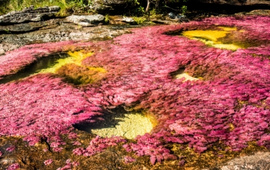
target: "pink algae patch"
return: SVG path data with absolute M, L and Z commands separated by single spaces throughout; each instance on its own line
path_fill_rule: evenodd
M 236 151 L 246 148 L 250 142 L 255 142 L 259 145 L 269 148 L 270 98 L 270 60 L 270 46 L 269 17 L 245 17 L 241 18 L 226 17 L 222 18 L 209 18 L 202 21 L 196 21 L 174 26 L 159 26 L 134 29 L 132 34 L 123 35 L 116 38 L 112 41 L 89 43 L 65 42 L 26 46 L 0 57 L 0 78 L 4 79 L 6 75 L 14 74 L 23 67 L 41 57 L 45 57 L 52 53 L 64 51 L 77 50 L 83 48 L 94 49 L 94 55 L 83 60 L 81 64 L 86 67 L 104 68 L 107 72 L 106 77 L 102 77 L 98 83 L 79 86 L 67 83 L 62 78 L 52 74 L 40 74 L 21 80 L 0 85 L 0 120 L 1 136 L 23 136 L 32 144 L 39 141 L 43 137 L 53 137 L 63 134 L 70 134 L 74 124 L 99 121 L 104 113 L 102 109 L 110 109 L 122 106 L 140 110 L 146 110 L 154 115 L 158 122 L 157 126 L 149 133 L 136 137 L 134 141 L 125 140 L 121 137 L 105 138 L 95 137 L 88 147 L 78 147 L 73 150 L 73 154 L 89 156 L 101 152 L 110 146 L 121 145 L 129 152 L 133 152 L 139 157 L 148 155 L 152 164 L 166 160 L 177 159 L 182 161 L 180 151 L 173 152 L 174 147 L 182 145 L 183 149 L 189 148 L 199 153 L 205 152 L 214 145 L 224 145 Z M 237 38 L 253 42 L 256 41 L 262 43 L 257 46 L 232 51 L 207 47 L 203 43 L 183 37 L 167 35 L 171 32 L 182 30 L 209 28 L 214 25 L 218 25 L 231 27 L 236 26 L 247 31 Z M 174 79 L 170 74 L 180 69 L 184 68 L 189 75 L 196 78 L 200 77 L 204 80 L 190 81 L 183 81 L 183 79 Z M 59 141 L 49 143 L 60 152 L 59 146 L 64 144 Z
M 1 128 L 1 135 L 24 136 L 34 135 L 43 136 L 57 135 L 63 133 L 68 133 L 72 124 L 88 119 L 88 120 L 99 115 L 100 108 L 94 105 L 86 99 L 80 91 L 67 84 L 62 82 L 60 78 L 55 78 L 52 76 L 44 74 L 45 75 L 37 75 L 25 80 L 0 85 L 1 90 L 0 99 L 1 104 L 0 109 L 1 113 L 0 118 L 2 122 L 0 126 Z M 27 138 L 28 141 L 34 140 L 38 140 L 38 138 Z

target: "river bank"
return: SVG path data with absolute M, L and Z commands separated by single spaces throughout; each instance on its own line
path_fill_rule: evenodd
M 84 24 L 94 24 L 87 19 L 71 22 L 64 18 L 52 18 L 36 22 L 26 22 L 15 24 L 2 24 L 1 35 L 2 52 L 0 58 L 0 79 L 4 80 L 17 73 L 38 60 L 56 55 L 61 58 L 56 62 L 65 63 L 59 66 L 54 62 L 47 61 L 52 68 L 56 65 L 56 69 L 51 69 L 18 79 L 0 84 L 0 119 L 1 123 L 0 152 L 0 168 L 5 169 L 117 169 L 220 169 L 269 169 L 269 82 L 267 78 L 270 72 L 269 63 L 269 10 L 257 10 L 242 13 L 217 16 L 210 14 L 201 14 L 188 22 L 184 22 L 164 16 L 153 18 L 141 25 L 127 23 L 127 19 L 121 16 L 110 16 L 109 24 L 104 23 L 106 16 L 98 23 L 89 27 Z M 201 36 L 202 39 L 211 39 L 217 42 L 245 44 L 232 50 L 206 45 L 200 41 L 182 36 L 183 31 L 194 31 L 198 30 L 202 33 L 209 32 L 215 34 Z M 150 132 L 130 137 L 125 136 L 137 115 L 151 123 Z M 124 133 L 116 133 L 118 137 L 102 137 L 84 129 L 103 128 L 102 136 L 107 127 L 113 129 L 122 124 L 126 113 L 128 121 L 124 126 Z M 74 58 L 65 60 L 66 54 Z M 187 76 L 180 76 L 183 72 Z M 144 125 L 138 124 L 139 128 Z

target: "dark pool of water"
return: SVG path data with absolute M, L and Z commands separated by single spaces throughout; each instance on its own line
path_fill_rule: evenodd
M 0 84 L 7 83 L 13 81 L 19 80 L 27 77 L 39 72 L 43 69 L 52 67 L 56 64 L 58 59 L 70 57 L 65 53 L 57 53 L 59 54 L 48 55 L 50 56 L 43 57 L 30 64 L 26 66 L 16 73 L 11 75 L 9 75 L 0 80 Z

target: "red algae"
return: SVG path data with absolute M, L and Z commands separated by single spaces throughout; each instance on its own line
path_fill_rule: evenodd
M 136 137 L 135 140 L 128 140 L 121 137 L 103 138 L 97 137 L 92 139 L 88 146 L 80 146 L 80 142 L 74 142 L 73 154 L 77 155 L 92 156 L 118 144 L 122 146 L 129 152 L 135 153 L 136 157 L 149 156 L 151 165 L 164 160 L 178 160 L 181 164 L 185 164 L 185 160 L 173 149 L 180 146 L 184 149 L 192 150 L 198 153 L 208 152 L 214 146 L 220 146 L 220 152 L 226 150 L 239 151 L 248 148 L 250 143 L 254 142 L 258 145 L 270 149 L 270 82 L 269 78 L 270 72 L 270 29 L 270 17 L 257 16 L 240 17 L 208 18 L 202 21 L 196 21 L 170 26 L 157 26 L 133 29 L 131 34 L 122 35 L 111 41 L 78 43 L 80 42 L 64 42 L 32 45 L 26 46 L 0 57 L 0 79 L 4 79 L 8 75 L 12 74 L 41 57 L 45 57 L 53 53 L 71 51 L 87 48 L 94 51 L 93 55 L 84 59 L 80 66 L 66 65 L 55 74 L 39 74 L 20 80 L 0 85 L 0 118 L 1 136 L 21 136 L 32 145 L 45 139 L 55 151 L 53 152 L 62 152 L 62 146 L 66 145 L 60 138 L 63 133 L 75 138 L 73 125 L 85 122 L 92 123 L 96 121 L 100 121 L 105 113 L 102 109 L 109 109 L 121 106 L 137 109 L 146 110 L 154 115 L 158 123 L 151 133 Z M 246 41 L 253 46 L 233 51 L 208 47 L 201 42 L 183 37 L 170 35 L 185 30 L 205 29 L 216 26 L 235 27 L 245 31 L 234 38 L 241 42 Z M 194 81 L 173 78 L 171 74 L 180 68 L 184 68 L 184 72 L 198 79 Z M 64 80 L 67 75 L 75 80 L 82 78 L 93 83 L 77 86 Z M 106 75 L 101 75 L 97 72 L 85 68 L 102 68 L 106 70 Z M 131 163 L 137 161 L 128 155 L 124 162 Z M 54 162 L 48 159 L 44 164 L 50 166 Z

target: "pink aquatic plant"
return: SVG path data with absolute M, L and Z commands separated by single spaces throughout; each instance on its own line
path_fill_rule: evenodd
M 6 149 L 6 151 L 11 152 L 13 152 L 16 148 L 14 145 L 9 147 Z
M 152 164 L 168 159 L 178 159 L 183 162 L 183 158 L 178 158 L 167 145 L 176 143 L 187 145 L 200 153 L 205 151 L 217 143 L 222 143 L 236 151 L 245 148 L 249 142 L 255 141 L 260 145 L 270 148 L 270 126 L 270 81 L 269 77 L 270 73 L 270 29 L 270 17 L 262 16 L 249 16 L 245 17 L 213 17 L 203 20 L 168 26 L 155 26 L 133 29 L 131 34 L 122 35 L 111 41 L 82 43 L 76 42 L 65 42 L 30 45 L 10 52 L 0 58 L 0 79 L 17 72 L 29 64 L 42 57 L 48 57 L 53 53 L 84 48 L 93 49 L 95 54 L 84 59 L 81 64 L 84 68 L 100 67 L 106 70 L 106 77 L 99 78 L 99 84 L 86 84 L 79 86 L 67 83 L 61 75 L 45 74 L 39 74 L 20 80 L 3 84 L 0 84 L 0 136 L 21 136 L 32 145 L 42 140 L 47 140 L 51 146 L 58 151 L 65 145 L 60 136 L 66 133 L 71 141 L 80 137 L 73 131 L 73 124 L 92 123 L 101 119 L 104 113 L 102 109 L 109 109 L 121 106 L 135 107 L 153 113 L 158 123 L 151 133 L 139 136 L 132 142 L 119 137 L 105 138 L 97 137 L 92 140 L 88 147 L 78 146 L 76 142 L 71 143 L 76 147 L 72 153 L 76 155 L 90 156 L 103 151 L 110 146 L 121 145 L 129 152 L 133 152 L 138 156 L 149 156 Z M 216 28 L 216 26 L 232 26 L 245 32 L 236 34 L 234 38 L 241 42 L 246 41 L 253 45 L 245 49 L 240 49 L 233 51 L 209 47 L 201 42 L 178 35 L 172 35 L 187 30 Z M 173 74 L 182 69 L 191 76 L 198 78 L 198 81 L 183 81 L 183 79 L 175 79 Z M 65 168 L 71 168 L 72 164 L 67 164 Z
M 51 164 L 52 162 L 53 164 L 53 160 L 51 159 L 46 160 L 44 161 L 44 165 L 46 165 L 46 166 Z
M 1 103 L 0 110 L 0 119 L 3 121 L 0 126 L 1 130 L 0 135 L 14 135 L 25 136 L 25 140 L 29 142 L 32 146 L 42 138 L 50 136 L 68 133 L 72 124 L 82 121 L 89 121 L 93 118 L 101 115 L 99 107 L 92 104 L 85 98 L 83 93 L 69 85 L 62 82 L 60 78 L 55 78 L 49 75 L 37 75 L 25 80 L 0 85 L 1 90 L 0 99 Z
M 20 168 L 20 167 L 19 163 L 13 163 L 15 164 L 10 164 L 12 165 L 8 166 L 7 170 L 15 170 Z
M 135 162 L 136 160 L 136 159 L 129 156 L 125 156 L 124 159 L 124 161 L 126 164 Z

